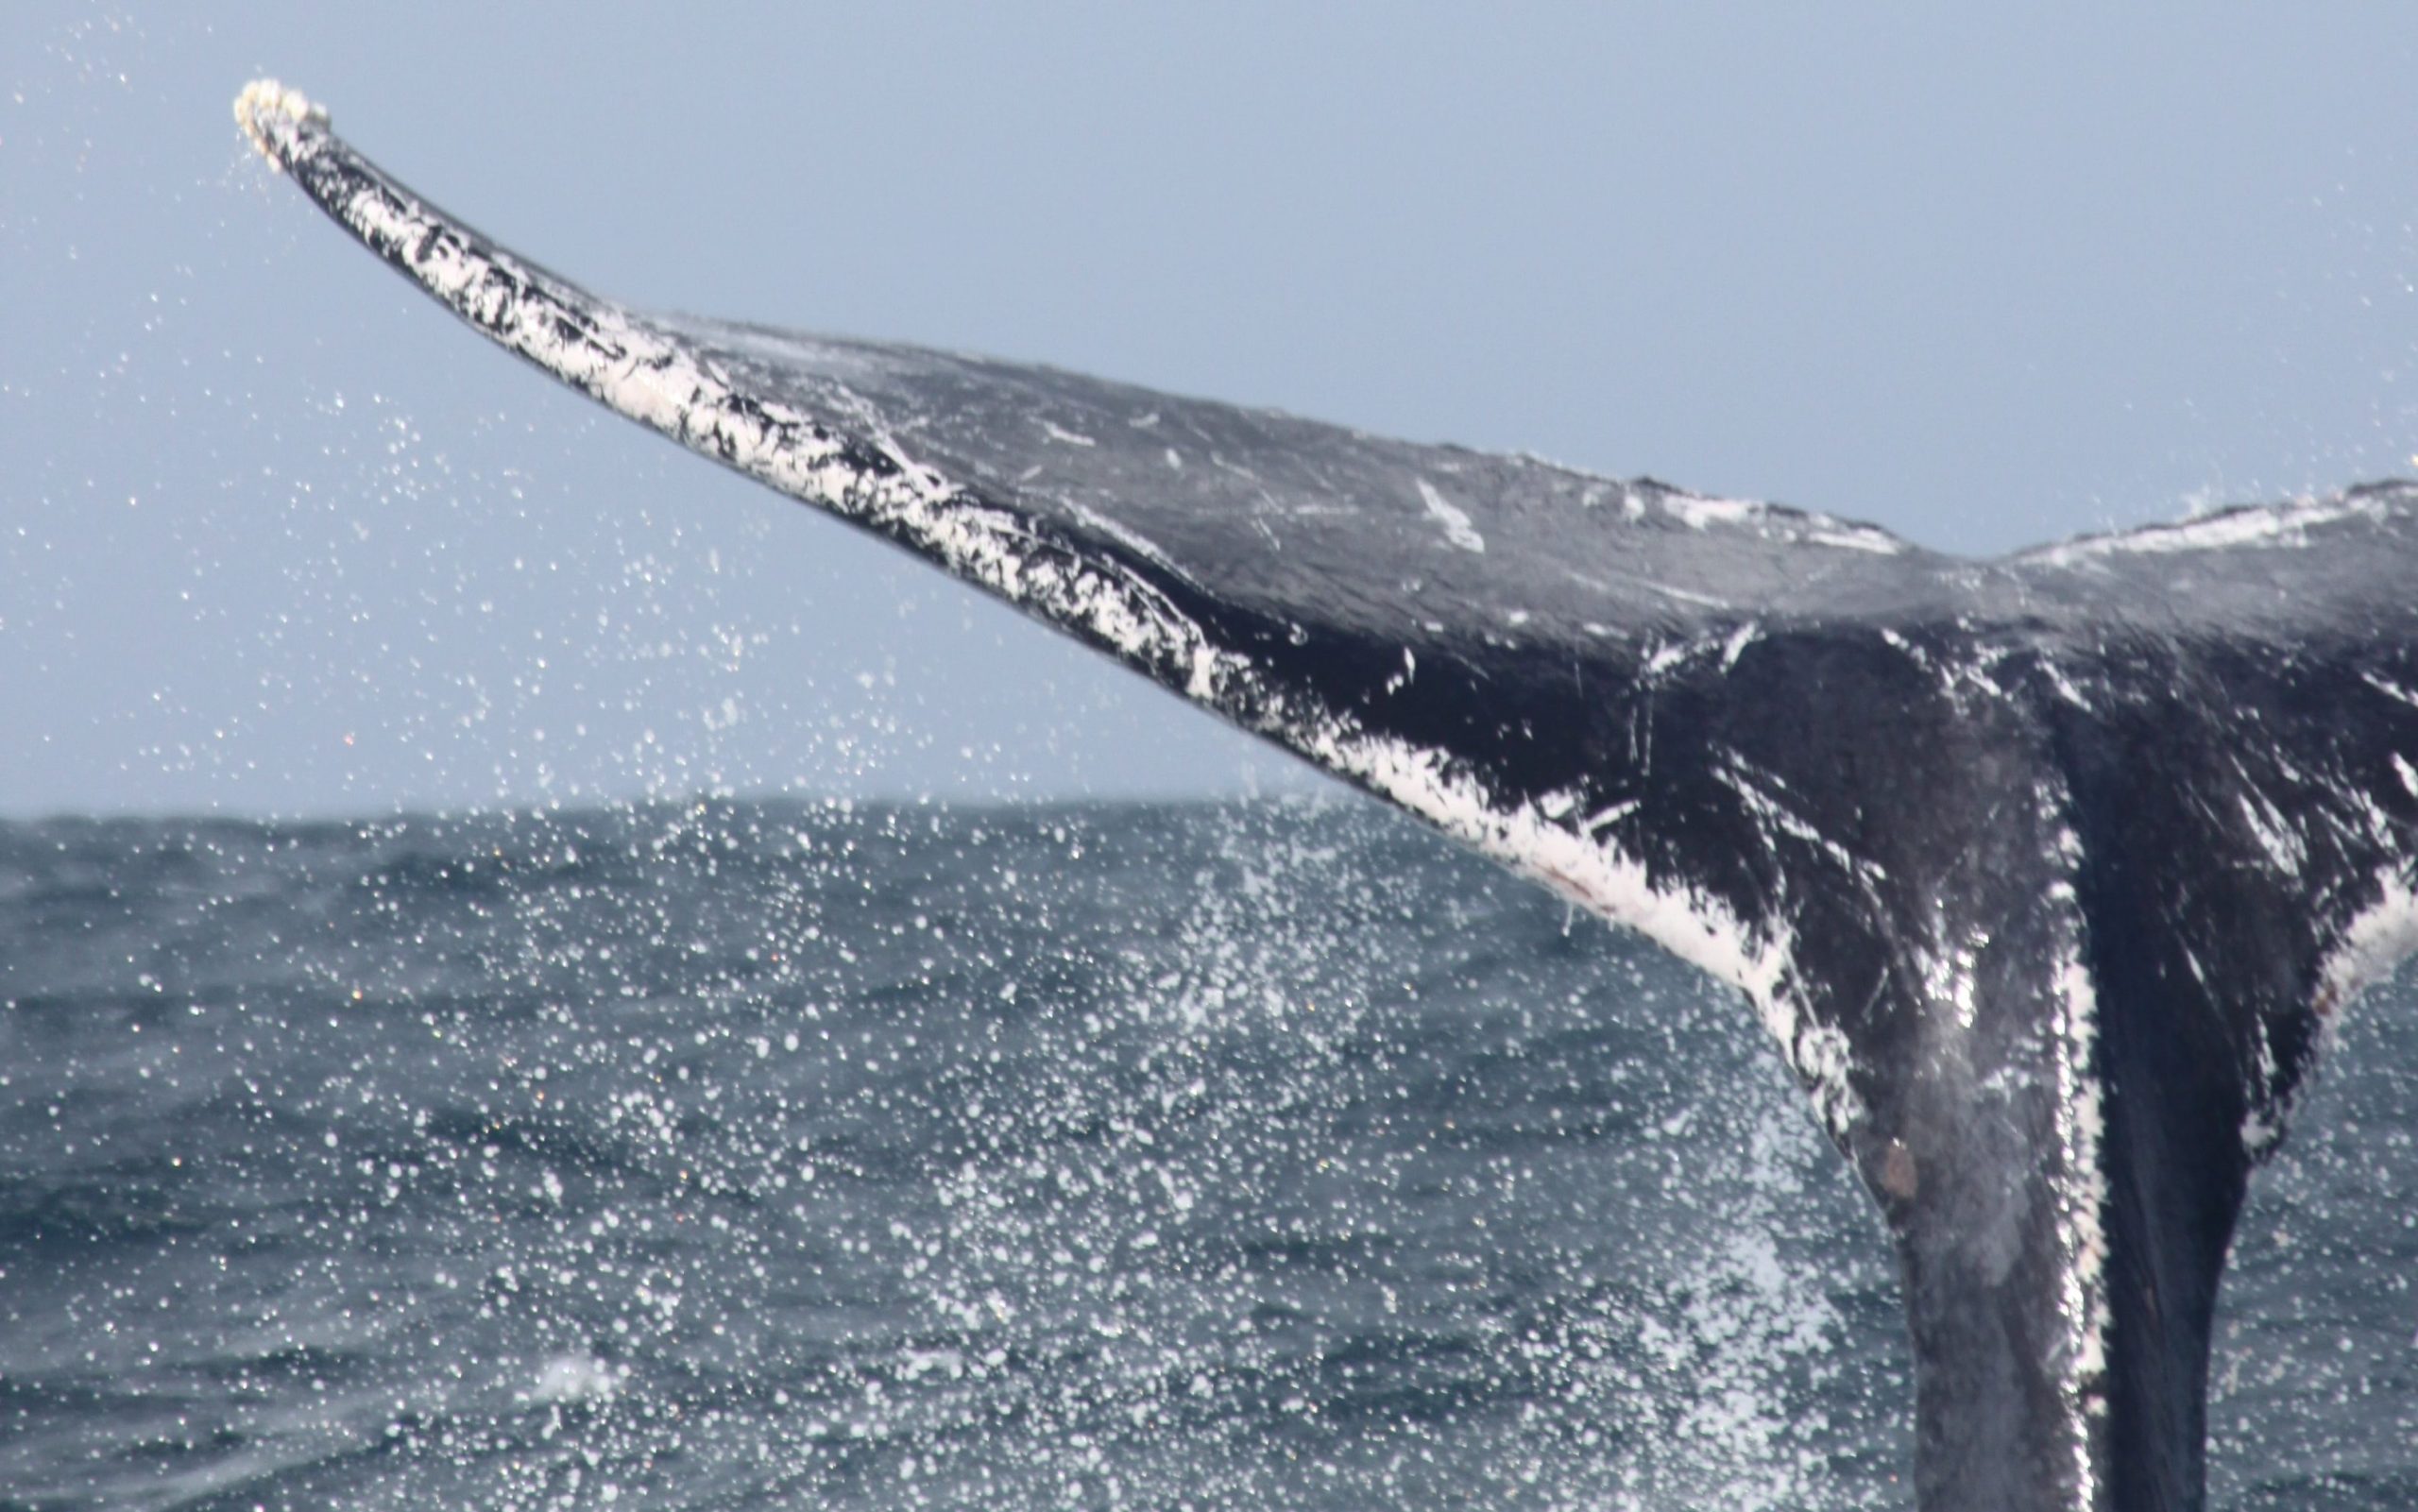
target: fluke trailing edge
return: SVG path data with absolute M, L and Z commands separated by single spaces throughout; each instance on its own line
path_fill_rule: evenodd
M 1918 1497 L 1927 1510 L 2164 1509 L 2202 1505 L 2206 1356 L 2216 1291 L 2251 1167 L 2275 1144 L 2330 1014 L 2418 941 L 2418 487 L 2394 483 L 1974 562 L 1924 552 L 1868 525 L 1444 447 L 1424 447 L 1030 366 L 623 310 L 499 247 L 379 171 L 292 91 L 256 83 L 235 108 L 249 137 L 343 227 L 479 330 L 563 381 L 695 450 L 908 549 L 1664 946 L 1745 992 L 1883 1213 L 1899 1254 L 1916 1368 Z

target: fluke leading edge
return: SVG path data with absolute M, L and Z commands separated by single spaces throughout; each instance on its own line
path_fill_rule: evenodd
M 2211 1312 L 2251 1167 L 2276 1145 L 2331 1014 L 2418 942 L 2418 486 L 2395 482 L 1975 561 L 1929 552 L 1869 525 L 1445 447 L 1422 446 L 1026 365 L 622 309 L 496 246 L 378 170 L 297 93 L 263 82 L 235 107 L 249 138 L 342 227 L 485 335 L 620 413 L 930 561 L 1657 943 L 1745 993 L 1884 1216 L 1900 1262 L 1916 1371 L 1918 1500 L 1927 1512 L 2142 1512 L 2201 1507 Z

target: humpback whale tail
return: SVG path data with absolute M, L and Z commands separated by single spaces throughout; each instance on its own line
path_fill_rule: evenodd
M 290 90 L 252 85 L 235 113 L 259 147 L 360 241 L 498 343 L 627 416 L 923 557 L 1550 886 L 1741 989 L 1885 1215 L 1902 1265 L 1917 1376 L 1917 1491 L 1925 1508 L 2176 1508 L 2200 1506 L 2209 1323 L 2229 1239 L 2253 1164 L 2277 1142 L 2329 1014 L 2418 942 L 2418 611 L 2395 567 L 2418 559 L 2418 489 L 2395 483 L 1975 562 L 1927 552 L 1869 525 L 1445 447 L 1420 446 L 1026 365 L 622 309 L 496 246 L 378 170 Z

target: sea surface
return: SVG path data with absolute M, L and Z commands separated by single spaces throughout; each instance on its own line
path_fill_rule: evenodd
M 1877 1223 L 1743 1006 L 1684 967 L 1367 804 L 946 807 L 722 802 L 329 824 L 64 820 L 0 825 L 0 1508 L 1857 1508 L 1907 1506 L 1911 1384 L 1892 1265 Z M 2217 1352 L 2212 1480 L 2220 1507 L 2418 1506 L 2418 1027 L 2409 980 L 2363 1003 L 2245 1221 Z

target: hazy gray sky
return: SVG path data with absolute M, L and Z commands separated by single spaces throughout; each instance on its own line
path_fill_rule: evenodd
M 483 344 L 350 244 L 241 145 L 228 106 L 247 77 L 273 75 L 328 103 L 339 130 L 434 199 L 541 261 L 629 301 L 1043 360 L 1158 386 L 1868 518 L 1936 547 L 1974 552 L 2403 470 L 2417 449 L 2418 8 L 2372 6 L 1200 6 L 325 7 L 127 8 L 11 2 L 0 8 L 0 811 L 358 812 L 725 787 L 885 793 L 1183 792 L 1299 779 L 1275 756 L 898 556 L 602 415 Z

